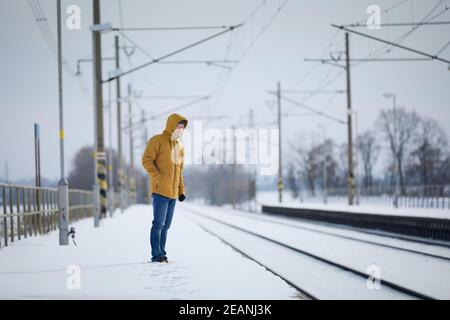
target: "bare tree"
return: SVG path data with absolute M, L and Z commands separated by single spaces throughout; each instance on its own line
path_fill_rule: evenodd
M 293 167 L 298 169 L 299 172 L 303 172 L 304 181 L 306 185 L 306 188 L 310 190 L 312 196 L 315 196 L 315 185 L 314 183 L 316 179 L 316 173 L 311 167 L 312 162 L 310 158 L 311 156 L 308 151 L 303 145 L 301 137 L 300 137 L 297 142 L 290 142 L 290 145 L 293 150 L 293 156 L 291 162 Z
M 449 171 L 450 165 L 450 155 L 448 152 L 447 154 L 443 160 L 440 164 L 437 175 L 439 178 L 439 183 L 442 184 L 446 184 L 447 186 L 447 195 L 449 194 L 450 190 L 448 186 L 449 183 L 450 185 L 450 169 Z
M 310 190 L 312 196 L 315 196 L 317 187 L 325 188 L 325 182 L 328 187 L 338 187 L 340 184 L 340 180 L 337 173 L 338 171 L 338 165 L 334 155 L 334 150 L 336 146 L 335 142 L 331 139 L 327 139 L 327 140 L 319 144 L 312 145 L 311 147 L 307 148 L 291 144 L 292 148 L 296 151 L 296 160 L 293 165 L 294 165 L 293 170 L 297 172 L 302 172 L 305 180 L 306 188 Z M 324 166 L 326 166 L 327 178 L 326 182 L 324 180 Z
M 364 172 L 363 184 L 365 188 L 369 188 L 373 186 L 373 168 L 379 154 L 380 148 L 375 135 L 371 129 L 359 135 L 356 139 L 356 148 L 359 156 L 361 160 L 363 166 Z
M 87 146 L 80 149 L 75 155 L 72 161 L 71 168 L 68 178 L 70 187 L 73 188 L 87 190 L 91 190 L 94 182 L 94 172 L 93 147 Z M 137 194 L 137 202 L 142 203 L 148 202 L 148 190 L 147 186 L 149 177 L 142 169 L 139 168 L 135 170 L 136 187 L 139 191 Z M 108 186 L 108 188 L 113 187 L 117 192 L 118 188 L 118 176 L 117 163 L 118 165 L 117 153 L 113 150 L 112 154 L 113 178 L 113 186 Z M 125 165 L 125 172 L 129 172 L 129 165 Z M 105 153 L 109 155 L 109 151 L 107 149 Z
M 436 120 L 428 118 L 420 118 L 418 127 L 414 135 L 414 147 L 410 154 L 412 157 L 407 169 L 409 179 L 416 180 L 415 182 L 423 185 L 436 184 L 442 183 L 440 175 L 440 168 L 445 159 L 445 153 L 448 147 L 448 140 L 444 131 Z
M 382 110 L 377 121 L 377 125 L 383 137 L 385 138 L 389 145 L 389 149 L 391 153 L 392 161 L 395 165 L 393 167 L 398 167 L 398 174 L 400 182 L 400 188 L 403 195 L 405 192 L 404 169 L 405 154 L 406 156 L 419 121 L 419 118 L 415 111 L 407 111 L 401 107 L 396 108 L 397 109 Z
M 88 190 L 92 189 L 94 181 L 94 163 L 92 155 L 93 153 L 93 147 L 82 147 L 76 154 L 72 161 L 71 170 L 68 177 L 69 184 L 71 188 L 81 189 Z

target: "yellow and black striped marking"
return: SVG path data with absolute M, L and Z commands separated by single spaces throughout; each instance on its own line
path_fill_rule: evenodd
M 106 159 L 101 158 L 99 156 L 97 159 L 97 181 L 100 188 L 100 217 L 102 218 L 106 217 L 107 207 L 107 187 L 108 189 L 107 181 L 106 176 L 107 178 L 106 172 L 107 174 Z

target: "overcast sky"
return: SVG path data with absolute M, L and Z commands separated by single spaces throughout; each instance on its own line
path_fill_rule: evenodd
M 365 20 L 367 5 L 376 4 L 382 11 L 400 3 L 382 16 L 382 22 L 397 22 L 420 21 L 427 15 L 437 21 L 449 21 L 450 9 L 444 12 L 446 1 L 409 0 L 405 1 L 327 0 L 291 0 L 275 15 L 284 0 L 268 0 L 260 7 L 261 0 L 163 0 L 102 0 L 102 22 L 109 22 L 116 27 L 143 27 L 231 25 L 246 21 L 242 28 L 173 57 L 172 60 L 220 60 L 226 58 L 240 61 L 232 70 L 204 65 L 159 64 L 150 66 L 123 79 L 123 94 L 130 80 L 134 89 L 145 95 L 213 95 L 209 101 L 178 111 L 189 118 L 224 115 L 229 118 L 205 123 L 208 127 L 246 126 L 250 107 L 254 110 L 255 123 L 263 127 L 275 119 L 275 108 L 269 108 L 274 98 L 266 91 L 275 89 L 277 81 L 281 81 L 283 89 L 315 90 L 328 84 L 324 90 L 345 90 L 345 76 L 339 67 L 303 62 L 304 58 L 326 57 L 329 51 L 338 52 L 344 50 L 344 33 L 331 27 L 331 23 L 344 24 Z M 34 18 L 29 1 L 0 0 L 0 133 L 0 177 L 4 177 L 4 165 L 8 162 L 10 180 L 34 177 L 34 156 L 33 123 L 41 124 L 41 150 L 42 176 L 55 180 L 59 174 L 57 67 L 55 57 L 45 40 Z M 396 93 L 398 105 L 438 120 L 450 135 L 450 71 L 445 63 L 433 61 L 418 62 L 372 62 L 355 65 L 352 71 L 353 108 L 358 112 L 358 132 L 371 128 L 379 111 L 393 104 L 382 95 L 387 91 Z M 92 66 L 89 62 L 81 65 L 81 76 L 73 76 L 78 59 L 91 57 L 91 39 L 92 9 L 90 0 L 62 0 L 63 10 L 74 4 L 81 8 L 81 30 L 63 29 L 63 53 L 66 63 L 64 78 L 64 102 L 66 134 L 66 162 L 69 170 L 75 152 L 81 147 L 93 144 Z M 137 49 L 128 59 L 122 51 L 122 70 L 145 63 L 150 59 L 146 54 L 158 57 L 214 33 L 219 30 L 129 32 L 125 34 L 147 52 Z M 283 119 L 283 132 L 286 156 L 290 157 L 289 141 L 309 143 L 322 137 L 318 122 L 326 125 L 327 134 L 340 143 L 346 142 L 346 129 L 343 125 L 321 117 L 305 114 L 305 110 L 283 102 L 283 111 L 292 113 Z M 401 44 L 433 54 L 437 53 L 449 41 L 450 25 L 422 26 L 409 35 Z M 346 97 L 342 94 L 318 94 L 308 99 L 305 104 L 339 119 L 344 119 L 346 114 Z M 352 34 L 351 39 L 351 57 L 364 58 L 384 45 Z M 184 101 L 141 100 L 134 108 L 136 121 L 144 108 L 150 114 L 159 114 Z M 385 27 L 372 31 L 362 28 L 357 30 L 393 41 L 412 27 Z M 56 37 L 56 0 L 39 0 L 52 34 Z M 113 57 L 114 32 L 102 36 L 103 57 Z M 150 136 L 163 130 L 164 117 L 147 123 Z M 420 57 L 398 48 L 382 57 Z M 114 66 L 109 60 L 103 63 L 104 77 Z M 448 46 L 439 54 L 449 60 L 450 50 Z M 289 97 L 300 101 L 306 96 L 297 94 Z M 142 150 L 138 149 L 135 157 L 138 165 Z M 104 85 L 104 98 L 108 98 L 108 87 Z M 255 15 L 248 17 L 257 8 Z

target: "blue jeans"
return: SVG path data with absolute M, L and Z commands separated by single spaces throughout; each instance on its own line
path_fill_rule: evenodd
M 153 262 L 159 258 L 166 256 L 165 246 L 167 237 L 167 232 L 170 227 L 172 220 L 174 212 L 175 207 L 176 199 L 172 199 L 155 193 L 152 194 L 153 204 L 153 215 L 154 217 L 151 230 L 150 237 L 152 260 Z

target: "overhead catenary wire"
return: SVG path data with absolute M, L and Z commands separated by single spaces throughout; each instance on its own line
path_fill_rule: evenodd
M 318 115 L 326 118 L 335 122 L 346 125 L 347 123 L 346 121 L 339 119 L 324 113 L 302 103 L 291 99 L 284 96 L 280 95 L 280 99 L 281 99 L 290 103 L 291 103 Z M 276 95 L 277 93 L 269 90 L 268 92 L 271 94 Z
M 309 95 L 303 98 L 304 99 L 300 102 L 304 102 L 317 95 L 321 91 L 322 91 L 342 75 L 343 71 L 339 71 L 335 77 L 331 79 L 331 77 L 335 71 L 334 69 L 330 69 L 325 76 L 319 82 L 315 90 L 309 90 L 311 91 Z M 321 44 L 315 48 L 312 52 L 316 52 L 325 45 L 326 46 L 324 50 L 320 56 L 323 57 L 329 53 L 329 48 L 336 46 L 344 40 L 340 39 L 337 41 L 333 41 L 339 33 L 339 30 L 336 31 L 326 42 Z M 296 88 L 309 77 L 312 73 L 321 63 L 315 63 L 304 76 L 303 76 L 292 86 L 290 90 Z
M 450 41 L 449 41 L 439 50 L 438 51 L 435 55 L 439 55 L 440 54 L 444 51 L 445 51 L 446 48 L 449 47 L 450 43 Z
M 114 28 L 121 36 L 124 39 L 151 59 L 155 59 L 153 55 L 141 46 L 135 41 L 130 38 L 124 31 L 150 31 L 152 30 L 157 31 L 156 28 L 125 28 L 123 21 L 123 12 L 121 4 L 121 0 L 118 0 L 120 17 L 120 28 Z M 142 72 L 138 71 L 138 75 L 145 81 L 155 88 L 165 96 L 142 96 L 138 98 L 141 99 L 187 99 L 205 97 L 203 96 L 184 96 L 176 95 L 172 94 L 158 86 L 154 82 L 149 80 Z M 129 68 L 132 68 L 132 64 L 131 57 L 127 54 L 127 60 Z M 142 112 L 143 108 L 138 99 L 134 100 Z M 183 63 L 176 61 L 160 61 L 157 63 L 168 63 Z M 205 61 L 204 64 L 213 63 L 215 61 Z M 193 61 L 189 63 L 197 63 L 197 61 Z M 174 30 L 179 28 L 170 28 Z
M 388 47 L 395 47 L 395 46 L 385 43 L 385 45 L 370 53 L 366 57 L 362 58 L 351 58 L 351 67 L 356 66 L 364 62 L 399 62 L 422 61 L 433 60 L 433 57 L 421 58 L 379 58 L 382 56 L 392 51 L 391 49 L 383 50 Z M 444 9 L 438 13 L 432 16 L 432 15 L 436 10 L 443 2 L 443 0 L 439 0 L 433 7 L 422 19 L 419 23 L 418 23 L 412 28 L 404 34 L 398 37 L 393 41 L 389 41 L 389 43 L 395 43 L 400 44 L 395 41 L 403 41 L 416 30 L 420 27 L 429 24 L 432 20 L 441 15 L 445 12 L 450 9 L 446 3 Z M 344 68 L 344 66 L 335 63 L 342 60 L 325 59 L 321 57 L 317 59 L 305 59 L 305 61 L 319 62 L 324 63 L 330 64 Z M 438 56 L 449 45 L 445 44 L 434 56 Z M 360 23 L 351 24 L 352 27 L 361 25 L 364 25 Z M 347 25 L 342 25 L 342 27 L 349 26 Z M 371 40 L 368 38 L 369 44 Z
M 443 0 L 439 0 L 426 15 L 407 32 L 396 38 L 392 41 L 386 41 L 384 46 L 370 53 L 366 57 L 360 58 L 351 58 L 351 66 L 353 67 L 365 62 L 402 62 L 434 60 L 434 57 L 439 55 L 450 44 L 445 44 L 435 55 L 431 55 L 426 58 L 379 58 L 382 56 L 392 51 L 391 49 L 383 50 L 388 47 L 393 48 L 397 47 L 393 44 L 399 44 L 420 27 L 431 23 L 431 21 L 445 12 L 450 9 L 445 3 L 445 9 L 434 15 L 433 14 L 443 2 Z M 305 59 L 305 61 L 320 62 L 335 65 L 344 68 L 344 66 L 335 63 L 342 60 L 325 59 L 322 57 L 315 59 Z M 401 1 L 385 11 L 395 8 L 407 1 Z M 353 27 L 358 26 L 363 26 L 362 22 L 358 22 L 353 24 L 349 24 Z M 340 27 L 347 28 L 348 24 L 339 26 Z M 367 39 L 370 45 L 370 38 Z
M 352 63 L 353 62 L 402 62 L 421 61 L 425 61 L 432 60 L 429 58 L 351 58 Z M 335 60 L 329 59 L 305 59 L 305 61 L 317 62 L 326 63 L 337 62 L 346 61 L 343 59 Z
M 103 80 L 103 82 L 107 82 L 112 81 L 118 78 L 132 73 L 133 72 L 151 65 L 184 51 L 201 44 L 205 42 L 220 36 L 224 34 L 242 26 L 242 24 L 238 24 L 225 30 L 207 37 L 193 43 L 157 58 L 150 61 L 139 66 L 135 67 L 123 72 L 118 75 L 111 77 L 106 80 Z
M 163 100 L 174 100 L 193 99 L 207 97 L 204 95 L 161 95 L 157 96 L 155 95 L 153 96 L 142 96 L 138 99 L 144 99 Z
M 427 23 L 431 21 L 446 12 L 449 8 L 446 4 L 443 11 L 441 11 L 433 16 L 431 16 L 436 10 L 443 2 L 443 0 L 439 0 L 425 16 L 421 19 L 421 23 L 427 22 Z M 365 57 L 366 59 L 371 57 L 378 58 L 386 54 L 391 52 L 392 46 L 386 44 L 375 50 Z M 420 28 L 424 26 L 424 24 L 414 26 L 409 30 L 403 34 L 395 38 L 392 42 L 399 43 L 399 44 L 406 40 L 413 33 Z M 360 61 L 353 64 L 352 66 L 359 65 L 365 61 Z
M 381 14 L 386 14 L 400 6 L 411 0 L 400 0 L 400 1 L 396 3 L 390 7 L 381 11 Z M 364 18 L 354 23 L 353 24 L 353 25 L 357 25 L 361 24 L 367 20 L 367 17 Z
M 145 81 L 155 88 L 161 93 L 168 99 L 172 99 L 176 96 L 181 99 L 190 98 L 190 96 L 180 97 L 182 96 L 172 94 L 168 92 L 169 91 L 163 89 L 155 83 L 147 78 L 139 69 L 138 74 L 144 81 Z M 152 59 L 154 59 L 154 56 L 141 46 L 129 37 L 123 32 L 119 31 L 120 35 L 131 43 L 143 53 Z M 158 63 L 178 63 L 178 61 L 172 61 L 174 62 L 169 61 L 165 62 L 166 61 L 161 61 Z M 129 58 L 129 65 L 132 65 L 130 57 Z M 210 63 L 210 61 L 206 61 L 203 63 Z M 190 62 L 194 64 L 194 61 Z M 215 63 L 212 60 L 211 63 Z M 156 97 L 150 97 L 153 98 L 158 98 Z
M 309 56 L 316 53 L 320 49 L 325 46 L 326 46 L 322 53 L 319 58 L 321 58 L 326 55 L 330 47 L 335 45 L 333 40 L 335 40 L 337 35 L 339 34 L 339 30 L 336 30 L 329 39 L 315 47 L 308 55 Z M 308 78 L 312 73 L 320 64 L 318 62 L 317 64 L 313 64 L 311 68 L 303 75 L 296 81 L 294 85 L 289 88 L 292 89 L 296 88 Z
M 315 90 L 312 90 L 312 92 L 301 100 L 301 102 L 305 102 L 315 96 L 321 91 L 325 90 L 327 88 L 338 79 L 340 78 L 340 77 L 344 72 L 344 70 L 337 70 L 333 77 L 330 77 L 336 69 L 331 69 L 327 76 L 322 79 L 319 83 Z
M 450 24 L 450 21 L 437 21 L 433 22 L 431 21 L 429 22 L 404 22 L 386 23 L 382 23 L 378 25 L 381 27 L 394 27 L 413 26 L 420 26 L 441 25 L 446 25 Z M 369 25 L 367 24 L 345 24 L 344 27 L 348 27 L 357 28 L 366 27 Z
M 231 73 L 233 71 L 233 67 L 231 70 L 221 70 L 214 85 L 210 95 L 213 98 L 205 102 L 204 106 L 205 108 L 207 103 L 208 103 L 214 107 L 218 104 L 220 100 Z M 224 59 L 228 59 L 230 52 L 231 47 L 233 40 L 234 35 L 235 37 L 235 32 L 231 32 L 229 37 L 227 46 L 226 47 L 224 55 Z M 207 109 L 208 113 L 211 108 L 211 107 Z M 215 97 L 215 102 L 210 102 L 214 99 Z
M 224 90 L 232 73 L 235 69 L 244 59 L 249 53 L 256 43 L 268 29 L 278 15 L 287 4 L 288 0 L 284 0 L 281 4 L 279 3 L 275 11 L 267 22 L 263 21 L 263 26 L 259 30 L 256 36 L 250 41 L 250 45 L 245 49 L 243 53 L 239 55 L 238 62 L 224 75 L 223 71 L 220 74 L 213 90 L 215 93 L 212 95 L 216 97 L 214 104 L 214 106 L 218 105 Z M 265 6 L 268 1 L 266 0 L 262 0 L 252 12 L 243 20 L 242 24 L 247 26 L 249 19 L 255 19 L 257 13 L 263 10 L 263 18 L 265 18 Z M 223 59 L 228 59 L 228 56 L 232 47 L 236 40 L 237 36 L 234 32 L 230 34 L 229 44 L 226 49 L 225 58 Z
M 204 64 L 207 66 L 214 66 L 227 67 L 220 64 L 224 63 L 236 63 L 239 61 L 235 60 L 177 60 L 172 61 L 170 60 L 167 60 L 163 61 L 159 61 L 156 63 L 163 64 Z M 129 37 L 124 33 L 120 31 L 119 34 L 120 34 L 131 43 L 138 49 L 147 56 L 152 59 L 155 59 L 155 57 Z
M 236 63 L 237 61 L 220 60 L 214 61 L 216 60 L 206 61 L 172 61 L 168 60 L 170 61 L 158 61 L 158 63 L 165 64 L 180 64 L 178 63 L 195 64 L 202 63 L 208 65 L 215 65 L 219 66 L 219 63 Z M 126 35 L 122 32 L 119 32 L 120 34 L 133 44 L 141 51 L 147 56 L 155 60 L 153 56 L 146 50 L 141 46 L 140 46 Z M 174 95 L 168 94 L 165 90 L 161 90 L 158 86 L 146 78 L 142 73 L 138 72 L 141 77 L 145 80 L 150 83 L 160 91 L 171 97 L 176 96 Z
M 332 78 L 328 79 L 328 76 L 324 78 L 316 88 L 315 90 L 311 90 L 312 92 L 306 95 L 300 102 L 303 103 L 318 95 L 321 91 L 323 91 L 336 81 L 336 80 L 340 78 L 343 73 L 344 75 L 345 70 L 341 69 L 339 69 L 336 74 Z M 293 111 L 294 106 L 289 110 L 289 113 L 292 109 Z M 331 76 L 332 73 L 327 74 Z M 328 80 L 326 82 L 323 80 Z M 332 69 L 335 70 L 337 69 Z
M 57 52 L 57 42 L 55 37 L 48 23 L 47 18 L 39 0 L 28 0 L 28 3 L 34 18 L 44 40 L 54 59 L 56 60 L 58 59 Z M 90 92 L 82 78 L 78 78 L 79 82 L 78 83 L 81 90 L 87 100 L 91 102 Z M 65 72 L 71 76 L 75 76 L 76 72 L 71 69 L 66 60 L 64 56 L 62 58 L 62 64 L 64 72 Z
M 295 94 L 306 94 L 315 93 L 328 94 L 344 93 L 347 91 L 343 90 L 285 90 L 282 92 L 286 93 Z
M 36 22 L 46 43 L 48 47 L 55 59 L 57 58 L 56 45 L 56 41 L 48 25 L 47 20 L 41 8 L 38 0 L 27 0 L 30 7 Z
M 385 45 L 369 53 L 364 59 L 368 59 L 371 57 L 379 58 L 379 57 L 392 51 L 389 49 L 389 45 Z M 398 41 L 402 42 L 408 37 L 417 29 L 423 25 L 419 25 L 412 28 L 405 33 L 401 35 L 392 41 Z M 442 2 L 442 0 L 438 0 L 440 1 L 422 18 L 421 22 L 430 21 L 439 15 L 443 13 L 443 12 L 427 20 L 427 19 L 439 6 Z M 392 10 L 407 2 L 409 0 L 402 0 L 396 4 L 386 10 L 382 11 L 382 14 L 386 14 Z M 361 64 L 366 61 L 364 60 L 352 63 L 352 67 Z M 361 23 L 367 19 L 362 20 L 351 25 L 355 25 L 363 24 Z M 390 39 L 389 26 L 387 29 L 389 38 Z M 368 42 L 370 46 L 370 41 L 368 38 Z M 446 11 L 447 5 L 444 11 Z M 366 60 L 367 61 L 371 60 Z
M 133 40 L 123 32 L 121 31 L 119 31 L 118 34 L 122 36 L 121 37 L 125 39 L 129 42 L 131 43 L 138 49 L 147 56 L 151 58 L 151 59 L 155 59 L 156 58 L 145 49 L 136 42 Z
M 151 28 L 123 28 L 123 16 L 122 18 L 121 28 L 115 28 L 119 33 L 137 48 L 153 60 L 144 65 L 132 68 L 124 72 L 130 73 L 153 63 L 159 62 L 163 63 L 160 59 L 167 58 L 166 56 L 156 59 L 146 50 L 123 32 L 126 31 L 135 31 L 142 30 Z M 234 69 L 235 66 L 228 67 L 218 63 L 207 61 L 206 65 L 216 65 L 228 70 L 221 71 L 215 87 L 212 94 L 218 98 L 217 101 L 219 100 L 222 93 L 230 76 L 230 74 Z M 225 29 L 225 32 L 230 31 L 230 42 L 228 46 L 227 46 L 225 62 L 229 62 L 227 56 L 233 43 L 235 33 L 234 30 L 244 24 L 251 19 L 255 17 L 258 12 L 262 9 L 267 2 L 267 0 L 263 0 L 258 5 L 243 21 L 240 25 L 230 27 L 231 30 Z M 267 29 L 281 10 L 289 0 L 285 0 L 284 2 L 279 4 L 277 9 L 268 22 L 261 29 L 256 37 L 252 39 L 249 46 L 240 59 L 233 61 L 236 65 L 240 63 L 245 55 L 250 51 L 252 47 L 259 38 Z M 149 79 L 144 78 L 143 74 L 139 72 L 140 76 L 149 82 Z M 208 27 L 225 27 L 223 26 L 205 26 Z M 171 27 L 167 29 L 178 29 L 178 27 L 173 28 Z M 110 78 L 105 81 L 111 81 L 114 79 Z M 126 75 L 125 73 L 117 75 L 120 76 Z M 205 103 L 212 100 L 209 98 Z M 168 61 L 166 63 L 173 63 Z M 119 7 L 120 5 L 120 0 L 119 1 Z M 196 29 L 195 27 L 191 29 Z
M 154 82 L 149 79 L 140 71 L 138 71 L 137 74 L 140 78 L 161 93 L 167 95 L 171 94 L 168 91 L 162 88 Z M 128 42 L 132 44 L 141 51 L 148 56 L 153 59 L 153 56 L 146 50 L 139 45 L 124 33 L 119 31 L 119 35 L 124 39 L 124 43 Z M 120 23 L 120 27 L 124 29 L 124 21 L 122 4 L 121 0 L 118 0 L 119 17 Z M 132 57 L 126 53 L 127 61 L 127 65 L 129 69 L 133 67 Z M 142 108 L 136 99 L 137 106 L 142 110 Z
M 321 112 L 325 112 L 325 111 L 332 103 L 336 98 L 337 97 L 339 93 L 344 93 L 347 91 L 344 91 L 340 92 L 335 92 L 326 103 L 322 106 L 321 111 Z
M 442 2 L 441 0 L 422 20 L 422 23 L 415 26 L 409 31 L 395 39 L 393 42 L 400 43 L 401 43 L 415 31 L 419 28 L 424 27 L 422 26 L 428 25 L 428 23 L 434 19 L 440 16 L 450 9 L 449 7 L 445 7 L 444 10 L 441 11 L 435 15 L 430 18 L 429 17 L 439 6 Z M 377 57 L 381 56 L 387 53 L 389 53 L 392 51 L 390 48 L 385 50 L 385 52 L 382 52 L 375 57 Z M 389 46 L 384 46 L 387 47 Z
M 450 60 L 445 59 L 433 54 L 426 53 L 422 51 L 408 47 L 389 41 L 376 37 L 363 33 L 357 31 L 333 24 L 332 25 L 333 27 L 341 29 L 346 31 L 352 33 L 365 37 L 394 46 L 417 54 L 425 56 L 433 60 L 436 60 L 447 63 L 450 63 Z
M 128 27 L 112 28 L 113 31 L 176 31 L 197 30 L 208 30 L 223 29 L 227 29 L 231 27 L 232 26 L 228 26 L 223 25 L 219 26 L 190 26 L 168 27 Z
M 201 101 L 206 100 L 210 98 L 209 96 L 204 96 L 206 97 L 201 97 L 192 101 L 180 105 L 164 111 L 164 112 L 153 115 L 147 118 L 143 118 L 142 120 L 137 123 L 132 123 L 131 125 L 125 126 L 121 129 L 123 130 L 127 130 L 137 127 L 135 126 L 139 126 L 148 121 L 153 120 L 172 112 L 177 111 L 198 103 Z
M 325 89 L 335 81 L 343 74 L 343 70 L 339 70 L 332 78 L 333 73 L 335 69 L 330 69 L 323 79 L 319 81 L 317 85 L 315 90 L 310 90 L 311 92 L 300 102 L 304 102 L 303 103 L 312 98 Z M 341 39 L 336 40 L 337 35 L 339 34 L 339 30 L 336 30 L 328 40 L 324 43 L 320 45 L 314 50 L 310 54 L 316 52 L 325 45 L 326 46 L 322 52 L 320 56 L 322 58 L 329 53 L 329 48 L 338 46 L 343 40 Z M 311 76 L 312 72 L 321 64 L 319 63 L 314 63 L 307 73 L 298 80 L 290 89 L 296 88 L 307 79 Z
M 249 46 L 241 57 L 240 60 L 244 59 L 251 50 L 260 37 L 261 37 L 270 25 L 271 25 L 278 15 L 287 4 L 290 0 L 284 0 L 278 7 L 276 11 L 271 17 L 267 23 L 263 26 L 255 38 L 250 42 L 250 46 Z
M 120 34 L 136 46 L 143 52 L 148 56 L 153 59 L 155 58 L 147 51 L 132 40 L 122 32 L 119 30 Z M 255 13 L 257 11 L 261 8 L 266 1 L 267 0 L 262 0 L 264 1 L 260 2 L 256 9 L 252 11 L 252 13 L 246 17 L 243 21 L 243 23 L 247 22 Z M 121 30 L 123 31 L 127 31 L 125 30 L 129 28 L 124 28 L 123 25 L 123 20 L 121 15 L 121 22 L 122 20 L 121 26 Z M 222 77 L 222 72 L 217 82 L 218 86 Z M 200 28 L 196 27 L 192 27 L 189 29 L 205 29 L 202 27 Z M 147 81 L 149 82 L 149 80 L 143 77 L 144 76 L 140 73 L 139 73 L 141 77 L 142 77 Z M 227 26 L 211 26 L 214 27 L 218 27 L 222 28 Z M 120 0 L 118 0 L 120 9 L 121 10 L 120 4 Z M 145 30 L 142 28 L 140 28 L 140 30 Z M 225 66 L 224 66 L 224 68 L 230 68 Z M 178 29 L 176 28 L 169 28 L 172 29 Z M 152 85 L 156 86 L 153 82 Z M 128 31 L 132 31 L 131 29 Z M 229 51 L 229 46 L 228 49 Z

